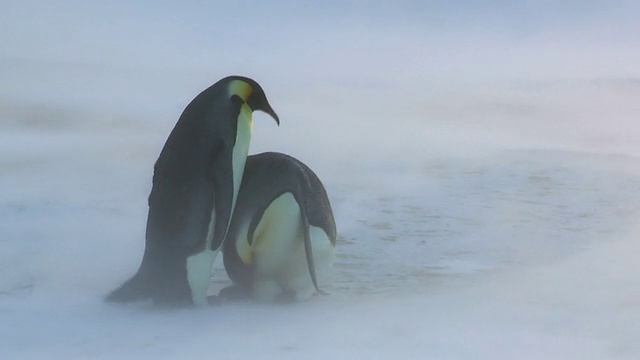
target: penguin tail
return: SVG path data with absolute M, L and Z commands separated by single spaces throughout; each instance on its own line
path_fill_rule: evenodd
M 135 275 L 128 280 L 118 288 L 114 290 L 106 296 L 104 300 L 107 302 L 118 303 L 125 303 L 149 299 L 153 297 L 154 293 L 154 288 L 158 286 L 157 281 L 153 282 L 154 278 L 158 278 L 158 276 L 154 276 L 154 266 L 157 262 L 155 257 L 145 249 L 145 252 L 141 263 Z
M 106 296 L 104 300 L 107 302 L 116 303 L 125 303 L 148 299 L 151 297 L 151 290 L 148 283 L 139 270 L 134 276 L 118 288 L 114 290 Z
M 128 303 L 137 301 L 152 300 L 154 304 L 160 305 L 181 307 L 193 305 L 191 290 L 188 283 L 186 267 L 185 263 L 186 259 L 183 257 L 172 253 L 171 256 L 164 258 L 158 258 L 157 254 L 145 252 L 142 262 L 136 274 L 122 285 L 106 296 L 104 301 L 114 303 Z

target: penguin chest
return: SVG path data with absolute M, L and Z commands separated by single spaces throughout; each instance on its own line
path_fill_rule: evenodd
M 214 207 L 211 211 L 211 216 L 208 233 L 206 237 L 206 245 L 202 251 L 192 255 L 187 258 L 187 279 L 192 292 L 192 299 L 195 304 L 202 305 L 206 304 L 208 285 L 211 269 L 219 251 L 219 247 L 214 250 L 211 249 L 215 228 L 216 216 L 221 214 L 216 214 Z M 231 208 L 229 212 L 233 214 L 243 174 L 251 138 L 252 120 L 252 112 L 248 105 L 243 104 L 238 115 L 236 137 L 232 153 L 232 170 L 233 194 Z M 228 230 L 230 224 L 226 224 L 225 234 Z
M 237 129 L 235 143 L 233 149 L 232 161 L 233 171 L 233 187 L 234 191 L 231 212 L 233 213 L 244 171 L 246 161 L 248 154 L 251 139 L 252 127 L 252 111 L 248 105 L 244 104 L 241 107 L 237 122 Z
M 303 249 L 303 232 L 300 209 L 299 205 L 291 193 L 284 193 L 272 201 L 262 214 L 254 232 L 253 237 L 252 251 L 254 258 L 254 265 L 256 273 L 269 274 L 275 274 L 286 270 L 288 262 L 291 258 L 293 252 L 298 248 Z

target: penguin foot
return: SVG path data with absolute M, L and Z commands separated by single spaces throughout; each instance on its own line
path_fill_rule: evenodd
M 234 285 L 221 289 L 217 296 L 208 296 L 209 304 L 213 303 L 218 304 L 222 302 L 233 302 L 238 301 L 247 300 L 251 298 L 251 292 L 247 288 L 235 285 Z
M 215 295 L 211 295 L 207 297 L 207 302 L 209 306 L 217 305 L 221 303 L 221 300 L 219 296 Z
M 281 303 L 285 304 L 297 302 L 298 300 L 297 292 L 295 291 L 287 290 L 289 291 L 283 291 L 278 297 L 276 302 Z

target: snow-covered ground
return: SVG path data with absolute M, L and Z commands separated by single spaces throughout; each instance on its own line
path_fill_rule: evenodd
M 7 30 L 0 35 L 0 251 L 0 359 L 426 359 L 636 359 L 640 357 L 640 223 L 640 84 L 636 68 L 640 55 L 638 41 L 621 36 L 637 26 L 630 14 L 636 5 L 568 17 L 573 27 L 558 29 L 552 24 L 528 23 L 515 40 L 499 37 L 510 31 L 470 24 L 459 32 L 441 24 L 421 27 L 420 9 L 387 9 L 380 4 L 367 15 L 337 2 L 319 14 L 294 6 L 246 13 L 258 25 L 236 28 L 246 46 L 222 37 L 194 4 L 150 7 L 143 2 L 116 2 L 112 7 L 71 1 L 59 3 L 15 2 L 0 17 Z M 141 259 L 153 163 L 183 107 L 198 91 L 232 72 L 258 79 L 283 123 L 278 129 L 266 115 L 256 113 L 252 152 L 275 150 L 289 153 L 308 163 L 325 182 L 334 209 L 339 235 L 332 296 L 319 296 L 306 303 L 278 305 L 239 303 L 201 309 L 161 310 L 145 305 L 116 306 L 102 302 L 102 297 L 134 273 Z M 214 267 L 212 293 L 229 283 L 219 258 Z M 456 10 L 433 4 L 436 19 L 459 20 Z M 382 13 L 406 18 L 379 28 L 371 25 Z M 287 8 L 304 20 L 283 17 L 278 11 Z M 225 16 L 216 13 L 213 20 L 229 24 Z

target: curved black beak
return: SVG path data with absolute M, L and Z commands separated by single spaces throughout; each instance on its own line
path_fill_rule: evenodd
M 280 125 L 279 117 L 278 116 L 268 103 L 265 106 L 260 109 L 262 111 L 268 114 L 274 119 L 278 126 Z

